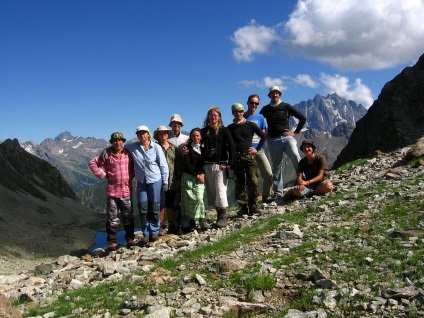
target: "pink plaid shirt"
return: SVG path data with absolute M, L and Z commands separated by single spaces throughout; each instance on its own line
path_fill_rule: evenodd
M 110 147 L 103 150 L 99 157 L 92 158 L 88 165 L 91 171 L 100 179 L 107 178 L 108 182 L 106 190 L 106 195 L 109 197 L 122 198 L 130 196 L 132 191 L 132 180 L 134 176 L 134 168 L 132 155 L 128 150 L 124 149 L 119 159 L 113 152 L 113 147 Z

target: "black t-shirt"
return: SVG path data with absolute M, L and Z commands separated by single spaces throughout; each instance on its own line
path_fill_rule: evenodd
M 319 170 L 324 170 L 324 175 L 323 180 L 327 179 L 327 177 L 325 171 L 329 169 L 328 168 L 325 157 L 319 154 L 315 153 L 315 157 L 312 163 L 309 163 L 306 156 L 300 160 L 298 166 L 299 170 L 303 175 L 302 179 L 305 180 L 309 180 L 318 176 Z

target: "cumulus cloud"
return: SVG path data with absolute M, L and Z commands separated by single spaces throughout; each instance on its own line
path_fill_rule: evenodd
M 294 82 L 299 84 L 305 86 L 312 88 L 317 88 L 319 85 L 312 79 L 310 75 L 304 74 L 299 74 L 294 78 Z
M 278 39 L 275 28 L 271 27 L 267 27 L 262 25 L 258 25 L 255 20 L 251 20 L 250 24 L 239 29 L 235 31 L 231 39 L 235 44 L 236 46 L 233 50 L 233 54 L 234 58 L 238 61 L 252 61 L 254 58 L 254 54 L 259 53 L 265 53 L 269 51 L 272 44 L 274 42 Z
M 424 52 L 424 25 L 421 20 L 424 15 L 424 0 L 410 0 L 406 1 L 390 0 L 299 0 L 295 9 L 284 26 L 291 46 L 300 50 L 309 58 L 328 63 L 342 70 L 381 69 L 413 61 Z
M 417 58 L 424 52 L 424 24 L 421 20 L 424 16 L 424 0 L 416 0 L 299 0 L 293 12 L 284 24 L 272 26 L 259 25 L 253 20 L 247 25 L 236 30 L 231 38 L 235 45 L 233 56 L 238 61 L 253 61 L 255 55 L 268 53 L 271 49 L 273 43 L 280 42 L 282 48 L 305 56 L 310 59 L 327 63 L 343 71 L 374 69 L 382 69 L 406 63 L 415 63 Z
M 253 87 L 264 88 L 268 88 L 275 85 L 280 87 L 279 88 L 282 90 L 284 90 L 288 88 L 285 86 L 283 81 L 284 77 L 278 78 L 267 77 L 269 76 L 265 77 L 261 80 L 243 80 L 238 82 L 238 84 L 244 87 Z
M 321 82 L 325 85 L 326 89 L 329 94 L 335 93 L 340 96 L 348 100 L 352 100 L 359 104 L 361 104 L 368 109 L 372 104 L 374 100 L 371 91 L 367 86 L 362 83 L 361 79 L 356 79 L 353 85 L 349 85 L 349 78 L 336 74 L 334 76 L 322 73 L 320 79 Z

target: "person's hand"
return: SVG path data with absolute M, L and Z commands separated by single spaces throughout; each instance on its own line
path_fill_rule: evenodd
M 167 184 L 163 184 L 162 187 L 162 191 L 164 192 L 168 191 L 168 189 L 169 185 Z
M 185 144 L 181 149 L 183 154 L 185 155 L 189 153 L 189 150 L 187 146 Z
M 196 177 L 199 182 L 201 183 L 205 183 L 205 174 L 201 173 L 203 174 L 198 174 Z
M 257 152 L 256 148 L 252 147 L 249 147 L 248 152 L 250 154 L 255 154 Z
M 229 166 L 227 165 L 219 165 L 220 170 L 225 170 L 229 168 Z

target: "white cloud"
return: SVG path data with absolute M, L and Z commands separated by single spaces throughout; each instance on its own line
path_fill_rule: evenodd
M 288 36 L 288 43 L 295 48 L 303 52 L 306 57 L 328 63 L 342 70 L 382 69 L 404 63 L 413 62 L 424 52 L 424 24 L 421 20 L 424 16 L 424 0 L 409 0 L 405 1 L 389 0 L 299 0 L 294 11 L 285 25 L 285 30 Z
M 283 23 L 272 26 L 259 25 L 253 20 L 247 25 L 236 30 L 231 38 L 235 45 L 233 56 L 238 61 L 253 61 L 255 54 L 268 54 L 274 42 L 280 42 L 282 48 L 297 54 L 302 54 L 308 58 L 329 64 L 343 71 L 373 69 L 383 69 L 395 66 L 400 64 L 415 63 L 417 59 L 424 51 L 424 24 L 422 20 L 424 16 L 424 0 L 299 0 L 295 9 L 284 24 L 284 33 L 278 32 Z
M 294 83 L 295 82 L 301 85 L 310 87 L 311 88 L 316 88 L 320 85 L 314 81 L 311 77 L 310 75 L 304 74 L 298 74 L 294 79 Z
M 251 20 L 250 24 L 239 29 L 235 31 L 233 36 L 231 39 L 237 47 L 233 49 L 233 54 L 234 58 L 238 61 L 252 61 L 254 58 L 253 54 L 260 53 L 266 53 L 269 51 L 272 44 L 274 42 L 278 39 L 274 28 L 268 27 L 262 25 L 258 25 L 255 20 Z
M 367 86 L 363 84 L 361 79 L 356 79 L 352 87 L 349 83 L 349 78 L 341 76 L 337 74 L 333 76 L 326 74 L 322 73 L 320 80 L 326 87 L 326 89 L 329 94 L 334 93 L 346 99 L 355 101 L 356 103 L 361 104 L 368 109 L 371 106 L 374 100 L 371 91 Z
M 246 87 L 268 88 L 275 85 L 280 87 L 279 88 L 282 90 L 286 90 L 288 88 L 284 85 L 283 78 L 285 77 L 278 78 L 264 77 L 261 81 L 255 80 L 243 80 L 238 82 L 239 85 Z

